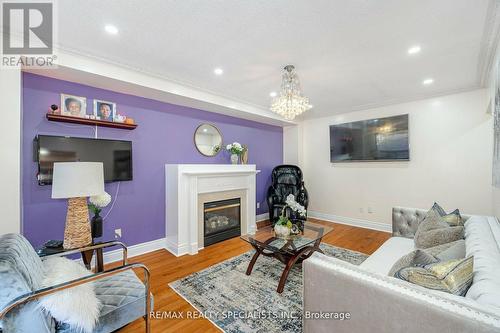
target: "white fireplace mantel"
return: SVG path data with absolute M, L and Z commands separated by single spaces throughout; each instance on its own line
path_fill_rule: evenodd
M 256 169 L 256 165 L 194 164 L 165 164 L 166 182 L 166 248 L 177 257 L 186 254 L 196 254 L 203 246 L 199 241 L 199 237 L 203 230 L 199 226 L 199 196 L 206 194 L 227 193 L 231 191 L 242 193 L 241 199 L 245 201 L 242 205 L 241 217 L 246 223 L 242 223 L 241 234 L 256 233 L 256 175 L 261 171 Z

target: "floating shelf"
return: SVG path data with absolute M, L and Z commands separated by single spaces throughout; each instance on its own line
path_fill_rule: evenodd
M 95 126 L 123 129 L 132 130 L 134 129 L 139 125 L 135 124 L 129 124 L 100 120 L 81 118 L 47 113 L 46 118 L 50 121 L 70 123 L 77 124 Z

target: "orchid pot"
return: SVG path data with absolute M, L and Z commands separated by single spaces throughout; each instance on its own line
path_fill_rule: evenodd
M 293 194 L 288 195 L 286 200 L 286 204 L 283 208 L 280 216 L 278 220 L 274 226 L 274 231 L 277 237 L 285 238 L 292 234 L 297 234 L 298 227 L 292 224 L 290 220 L 286 215 L 287 207 L 293 211 L 298 212 L 300 216 L 305 216 L 306 212 L 305 208 L 301 205 L 295 201 L 295 198 Z
M 290 234 L 290 228 L 288 228 L 288 226 L 276 224 L 274 227 L 274 230 L 277 237 L 284 238 L 288 237 Z

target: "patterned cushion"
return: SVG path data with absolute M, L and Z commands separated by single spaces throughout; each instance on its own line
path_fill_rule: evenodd
M 121 273 L 99 280 L 95 281 L 94 287 L 96 295 L 102 304 L 101 313 L 98 323 L 93 333 L 103 333 L 112 332 L 145 315 L 145 286 L 131 269 Z M 57 333 L 81 333 L 80 331 L 64 323 L 59 323 Z M 153 303 L 153 297 L 150 302 Z M 151 305 L 151 310 L 153 309 L 153 305 Z
M 418 227 L 415 236 L 415 246 L 418 248 L 427 248 L 446 243 L 452 242 L 464 238 L 464 227 L 460 226 L 450 227 L 447 222 L 444 221 L 437 211 L 431 209 L 425 218 Z
M 422 250 L 418 249 L 402 257 L 395 263 L 389 272 L 388 276 L 394 276 L 394 274 L 404 267 L 415 266 L 423 266 L 429 264 L 438 262 L 438 260 L 433 256 Z
M 464 224 L 464 220 L 460 214 L 459 209 L 456 209 L 452 212 L 448 214 L 445 211 L 440 205 L 435 202 L 431 209 L 439 214 L 445 222 L 446 222 L 451 226 L 463 226 Z
M 438 203 L 434 202 L 434 203 L 430 210 L 432 210 L 436 212 L 441 216 L 447 215 L 446 214 L 446 212 Z
M 469 257 L 467 258 L 435 263 L 427 265 L 423 267 L 406 267 L 396 272 L 395 277 L 430 289 L 451 293 L 460 296 L 464 296 L 472 283 L 473 277 L 473 257 Z

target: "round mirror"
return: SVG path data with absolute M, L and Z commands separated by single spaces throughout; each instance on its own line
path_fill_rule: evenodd
M 194 139 L 195 145 L 197 149 L 202 155 L 209 156 L 215 156 L 221 151 L 222 147 L 222 136 L 219 130 L 214 126 L 210 124 L 201 124 L 196 130 L 194 135 Z

